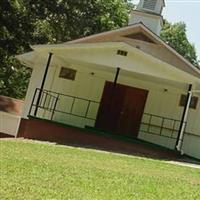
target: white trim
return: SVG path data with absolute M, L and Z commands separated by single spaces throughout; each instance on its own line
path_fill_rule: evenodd
M 136 52 L 143 56 L 144 55 L 152 60 L 153 58 L 154 62 L 159 62 L 161 66 L 162 65 L 164 64 L 169 66 L 169 70 L 173 70 L 174 72 L 178 70 L 179 72 L 185 74 L 182 76 L 187 77 L 185 80 L 189 78 L 189 79 L 193 80 L 193 84 L 194 82 L 194 81 L 199 83 L 200 81 L 200 80 L 198 77 L 191 73 L 189 73 L 174 66 L 169 64 L 166 62 L 155 57 L 136 48 L 125 42 L 99 42 L 98 45 L 95 43 L 79 43 L 64 45 L 65 44 L 57 45 L 37 45 L 33 47 L 35 51 L 38 51 L 42 53 L 42 51 L 47 50 L 44 52 L 48 53 L 50 51 L 54 53 L 56 57 L 56 50 L 75 49 L 88 49 L 95 48 L 93 49 L 108 48 L 112 49 L 115 48 L 119 48 L 123 47 L 130 51 Z
M 157 41 L 165 47 L 180 59 L 185 63 L 189 66 L 188 67 L 192 69 L 193 71 L 194 72 L 198 74 L 200 79 L 200 70 L 199 70 L 182 56 L 171 47 L 163 41 L 160 37 L 155 34 L 142 23 L 136 23 L 138 24 L 129 25 L 129 26 L 114 30 L 101 33 L 93 35 L 79 39 L 75 40 L 60 44 L 54 45 L 35 45 L 31 47 L 34 49 L 43 48 L 54 47 L 58 47 L 58 46 L 63 48 L 69 45 L 76 43 L 77 46 L 77 48 L 79 43 L 77 42 L 82 42 L 89 39 L 95 38 L 98 36 L 103 36 L 108 34 L 117 33 L 122 31 L 131 30 L 131 29 L 139 27 L 145 31 L 150 35 Z M 89 43 L 95 45 L 97 44 L 95 43 Z M 186 72 L 190 74 L 192 73 Z M 83 44 L 86 45 L 86 43 Z M 99 42 L 98 45 L 99 47 Z M 109 43 L 108 41 L 107 43 Z M 184 71 L 183 69 L 182 71 Z M 87 44 L 88 46 L 88 43 Z
M 125 27 L 119 28 L 114 30 L 108 31 L 101 33 L 96 34 L 89 36 L 81 38 L 74 40 L 64 43 L 64 44 L 68 44 L 76 42 L 81 42 L 88 39 L 96 38 L 98 36 L 103 36 L 108 34 L 117 33 L 123 31 L 129 30 L 130 28 L 130 30 L 134 28 L 138 28 L 137 27 L 141 28 L 142 23 L 135 23 L 137 24 L 132 24 Z
M 189 73 L 165 62 L 153 56 L 138 49 L 125 42 L 99 42 L 98 45 L 95 43 L 79 43 L 64 45 L 66 44 L 56 45 L 39 45 L 33 46 L 34 50 L 36 50 L 32 53 L 35 53 L 39 55 L 50 52 L 54 53 L 56 59 L 56 56 L 59 51 L 57 53 L 57 50 L 66 51 L 64 50 L 75 49 L 101 49 L 105 48 L 110 49 L 121 48 L 125 48 L 129 51 L 132 51 L 136 53 L 136 52 L 142 56 L 145 56 L 150 59 L 154 62 L 158 63 L 165 66 L 165 70 L 167 66 L 167 69 L 170 71 L 176 73 L 182 74 L 182 77 L 184 78 L 180 79 L 185 83 L 187 82 L 185 81 L 193 82 L 193 84 L 198 83 L 200 83 L 200 79 L 196 76 L 191 73 Z
M 61 44 L 44 45 L 35 45 L 31 47 L 36 51 L 43 50 L 47 49 L 45 50 L 52 51 L 58 49 L 69 49 L 72 48 L 70 49 L 80 48 L 78 49 L 83 48 L 101 48 L 108 47 L 108 46 L 112 48 L 114 47 L 111 45 L 121 45 L 125 43 L 123 42 L 99 42 L 97 46 L 97 43 L 77 43 Z

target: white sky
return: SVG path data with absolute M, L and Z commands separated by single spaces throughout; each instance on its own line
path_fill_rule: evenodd
M 166 4 L 166 6 L 164 9 L 163 14 L 164 18 L 173 23 L 173 22 L 177 22 L 182 21 L 186 23 L 187 27 L 187 34 L 189 41 L 195 45 L 197 52 L 197 54 L 200 61 L 200 0 L 165 0 Z M 132 0 L 133 3 L 136 4 L 140 1 L 138 0 Z

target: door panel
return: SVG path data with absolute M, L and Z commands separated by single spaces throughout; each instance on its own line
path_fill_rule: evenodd
M 116 87 L 113 87 L 113 83 L 109 82 L 106 82 L 104 89 L 104 91 L 102 97 L 101 102 L 98 113 L 95 127 L 100 129 L 112 132 L 115 132 L 117 127 L 116 128 L 116 123 L 118 123 L 119 117 L 121 110 L 121 105 L 123 104 L 125 95 L 124 96 L 125 92 L 119 85 L 116 85 Z
M 96 123 L 95 127 L 103 130 L 118 134 L 122 134 L 133 137 L 137 137 L 146 101 L 148 93 L 147 90 L 140 89 L 118 84 L 114 87 L 113 82 L 106 82 L 105 85 L 103 94 L 97 117 Z
M 137 137 L 144 110 L 145 105 L 148 92 L 145 90 L 143 90 L 135 88 L 127 87 L 125 96 L 124 103 L 122 106 L 122 111 L 121 113 L 119 122 L 118 127 L 117 129 L 119 133 L 122 133 L 128 136 L 132 136 Z

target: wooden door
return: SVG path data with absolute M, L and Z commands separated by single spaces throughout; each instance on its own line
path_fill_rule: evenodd
M 121 134 L 133 137 L 137 137 L 145 105 L 148 93 L 148 91 L 143 89 L 135 88 L 119 84 L 114 87 L 113 82 L 106 82 L 105 85 L 103 94 L 97 117 L 96 124 L 96 128 L 100 129 L 117 134 Z

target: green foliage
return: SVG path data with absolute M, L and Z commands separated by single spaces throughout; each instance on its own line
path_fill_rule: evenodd
M 33 29 L 29 22 L 30 20 L 28 14 L 23 6 L 20 1 L 14 0 L 16 1 L 1 0 L 0 5 L 0 65 L 0 95 L 4 95 L 19 98 L 23 98 L 26 92 L 28 82 L 30 75 L 30 70 L 20 64 L 13 56 L 24 52 L 30 50 L 29 45 L 29 39 L 31 36 L 31 32 Z
M 0 93 L 1 95 L 10 96 L 17 98 L 22 99 L 26 93 L 27 87 L 29 80 L 31 72 L 31 70 L 20 64 L 17 60 L 12 57 L 8 57 L 5 55 L 2 59 L 2 54 L 1 56 L 0 54 L 1 59 L 0 78 Z
M 30 11 L 32 13 L 32 18 L 37 19 L 34 25 L 36 29 L 35 34 L 33 40 L 34 43 L 57 43 L 66 41 L 105 31 L 121 27 L 127 24 L 128 19 L 128 15 L 130 7 L 128 2 L 124 0 L 76 0 L 78 1 L 70 0 L 55 0 L 51 1 L 47 0 L 35 0 L 33 1 L 29 0 L 31 4 Z M 41 33 L 41 27 L 46 27 L 43 29 L 48 30 L 47 32 L 43 31 Z M 38 24 L 40 25 L 38 28 Z
M 75 39 L 121 27 L 127 25 L 128 15 L 133 6 L 130 0 L 1 0 L 0 3 L 0 95 L 5 95 L 18 98 L 24 98 L 30 75 L 30 69 L 23 66 L 14 58 L 14 56 L 31 50 L 30 45 L 36 44 L 59 43 Z M 198 65 L 197 58 L 195 51 L 194 46 L 189 43 L 185 34 L 186 28 L 184 23 L 180 23 L 172 25 L 166 22 L 163 30 L 161 36 L 166 41 L 181 54 L 192 63 L 196 66 Z
M 164 22 L 164 26 L 161 33 L 161 38 L 165 41 L 180 54 L 183 56 L 194 65 L 197 67 L 199 67 L 196 52 L 194 45 L 189 42 L 187 38 L 186 31 L 186 24 L 183 22 L 172 24 L 166 21 Z
M 25 95 L 29 77 L 30 75 L 30 70 L 21 65 L 13 56 L 19 54 L 26 52 L 30 50 L 30 44 L 37 44 L 58 43 L 105 31 L 121 27 L 127 24 L 129 9 L 130 11 L 130 5 L 128 1 L 124 0 L 50 0 L 0 0 L 0 58 L 1 56 L 0 65 L 0 94 L 18 98 L 23 98 Z

